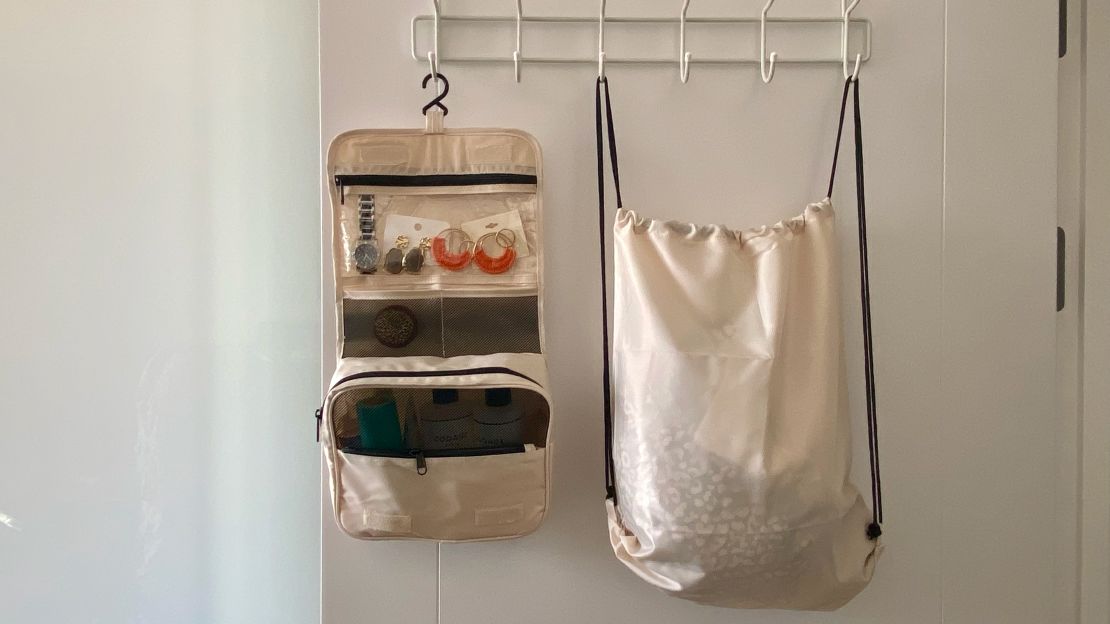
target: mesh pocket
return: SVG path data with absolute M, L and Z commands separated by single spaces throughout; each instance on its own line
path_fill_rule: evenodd
M 524 297 L 477 298 L 450 298 L 443 301 L 444 347 L 447 356 L 464 355 L 486 355 L 496 353 L 540 353 L 538 310 L 538 299 L 534 296 Z
M 381 300 L 346 299 L 343 303 L 343 328 L 344 332 L 343 357 L 420 356 L 443 356 L 442 302 L 440 298 L 425 299 Z
M 538 302 L 537 296 L 520 297 L 473 297 L 381 300 L 348 299 L 343 301 L 343 357 L 366 357 L 487 355 L 497 353 L 540 353 Z
M 481 434 L 481 423 L 490 421 L 483 389 L 459 388 L 459 404 L 465 413 L 471 413 L 465 419 L 431 422 L 426 419 L 432 407 L 432 391 L 426 388 L 395 387 L 386 388 L 370 387 L 353 388 L 336 396 L 330 413 L 338 447 L 361 447 L 357 405 L 362 401 L 380 396 L 384 389 L 395 402 L 401 432 L 407 447 L 432 449 L 501 447 L 508 444 L 495 441 L 483 441 Z M 511 444 L 533 444 L 538 447 L 547 447 L 547 434 L 550 416 L 550 406 L 540 394 L 528 390 L 513 389 L 511 397 L 520 410 L 519 430 Z M 437 436 L 460 440 L 454 447 L 436 440 Z
M 333 424 L 338 445 L 342 447 L 349 446 L 361 446 L 357 413 L 357 406 L 359 402 L 379 395 L 380 390 L 371 388 L 358 388 L 341 394 L 336 398 L 333 410 Z M 416 409 L 411 392 L 394 392 L 393 397 L 397 407 L 399 424 L 406 446 L 416 446 Z

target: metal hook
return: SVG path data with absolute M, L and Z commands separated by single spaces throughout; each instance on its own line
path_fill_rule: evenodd
M 430 69 L 430 75 L 434 78 L 436 91 L 439 92 L 439 74 L 438 60 L 439 56 L 440 8 L 440 0 L 432 0 L 434 21 L 433 22 L 433 49 L 428 53 L 428 57 Z
M 847 54 L 848 46 L 848 37 L 850 22 L 850 16 L 852 12 L 861 0 L 853 0 L 849 5 L 846 0 L 841 0 L 843 21 L 842 26 L 841 48 L 842 56 L 842 69 L 845 80 L 857 80 L 860 68 L 862 54 L 856 53 L 855 63 L 853 71 L 849 74 Z
M 770 82 L 773 77 L 777 56 L 777 52 L 772 51 L 769 56 L 769 64 L 766 49 L 766 34 L 767 16 L 768 12 L 775 0 L 768 0 L 761 12 L 760 31 L 760 70 L 762 79 L 765 84 Z
M 427 88 L 429 80 L 433 81 L 436 97 L 422 108 L 422 112 L 427 116 L 428 111 L 434 106 L 439 108 L 444 116 L 448 113 L 447 107 L 441 102 L 446 96 L 449 89 L 449 84 L 446 79 L 439 71 L 438 60 L 440 23 L 441 11 L 440 0 L 432 0 L 433 14 L 433 47 L 427 54 L 429 65 L 429 74 L 423 79 L 422 88 Z M 443 84 L 443 90 L 440 91 L 441 80 Z
M 522 36 L 522 22 L 523 18 L 522 5 L 522 0 L 517 0 L 516 5 L 516 48 L 513 54 L 514 71 L 515 75 L 515 80 L 518 84 L 521 80 Z
M 692 55 L 686 48 L 686 18 L 690 0 L 684 0 L 680 16 L 680 33 L 679 74 L 681 82 L 685 84 L 689 78 L 689 66 Z
M 606 0 L 600 0 L 600 10 L 598 34 L 598 72 L 599 80 L 605 81 L 605 62 L 604 39 L 605 24 L 606 4 Z

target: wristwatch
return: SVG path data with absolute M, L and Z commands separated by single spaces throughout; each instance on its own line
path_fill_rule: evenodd
M 375 237 L 375 204 L 373 195 L 360 195 L 358 204 L 360 237 L 359 241 L 352 254 L 353 260 L 358 271 L 363 274 L 375 274 L 381 254 L 379 246 Z

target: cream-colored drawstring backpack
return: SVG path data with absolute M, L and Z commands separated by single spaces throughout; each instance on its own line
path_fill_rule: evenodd
M 607 347 L 605 352 L 607 505 L 611 543 L 616 556 L 642 579 L 673 596 L 724 607 L 828 610 L 840 607 L 868 585 L 878 556 L 881 515 L 876 442 L 858 82 L 846 82 L 841 113 L 841 130 L 850 86 L 855 85 L 856 168 L 873 509 L 848 480 L 851 450 L 842 361 L 838 250 L 830 198 L 809 205 L 801 215 L 768 227 L 740 230 L 652 219 L 622 207 L 607 81 L 597 81 L 597 128 L 603 281 L 606 219 L 604 215 L 602 86 L 618 208 L 613 228 L 615 265 L 612 401 Z
M 334 138 L 327 155 L 332 211 L 338 365 L 318 418 L 336 522 L 349 536 L 366 539 L 486 540 L 522 536 L 538 528 L 549 507 L 552 408 L 543 343 L 543 257 L 540 147 L 531 136 L 516 130 L 442 130 L 440 112 L 432 109 L 426 130 L 355 130 Z

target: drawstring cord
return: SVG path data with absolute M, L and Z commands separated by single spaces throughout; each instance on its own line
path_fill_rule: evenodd
M 882 533 L 881 525 L 883 520 L 880 467 L 879 462 L 872 320 L 870 298 L 869 267 L 867 235 L 861 117 L 858 78 L 845 80 L 832 168 L 828 190 L 828 197 L 832 194 L 850 89 L 852 93 L 854 133 L 860 282 L 860 293 L 863 329 L 866 402 L 873 518 L 867 529 L 869 539 L 877 539 Z
M 603 391 L 605 476 L 606 498 L 616 503 L 615 472 L 613 454 L 613 421 L 609 343 L 606 255 L 606 231 L 603 132 L 602 107 L 602 91 L 604 86 L 605 114 L 605 130 L 608 136 L 610 158 L 618 208 L 622 207 L 614 127 L 607 78 L 598 77 L 595 96 L 595 125 L 596 133 L 599 206 L 598 219 L 600 256 L 601 262 L 601 302 L 603 325 Z

